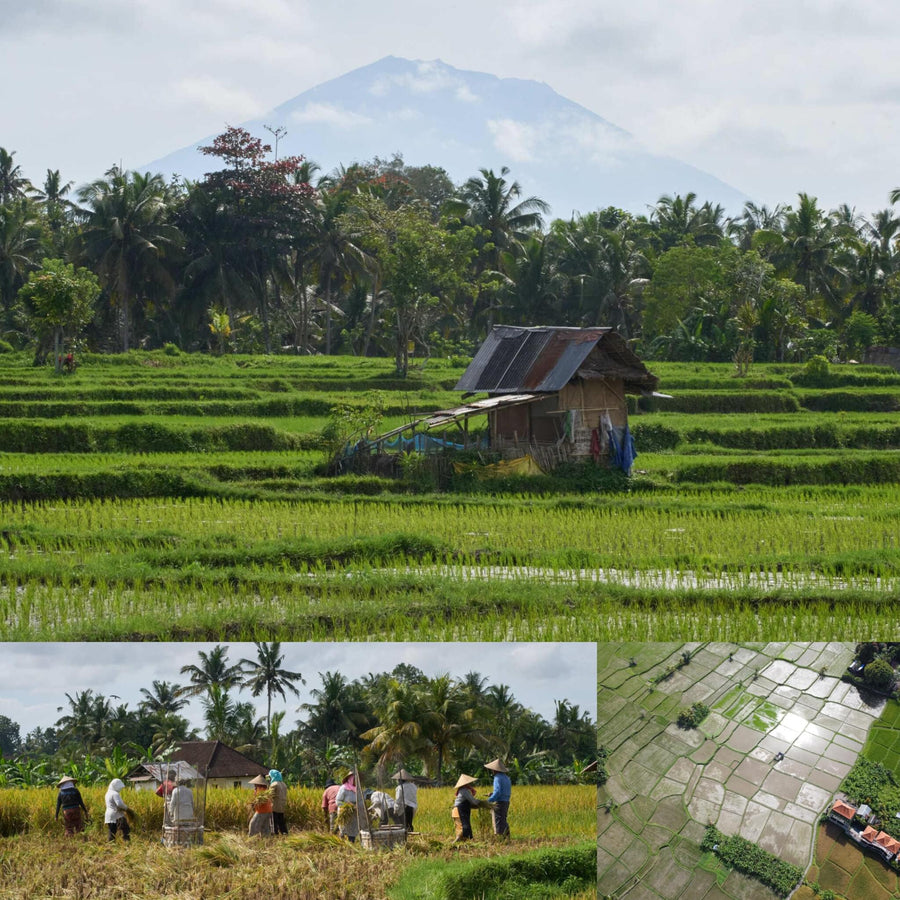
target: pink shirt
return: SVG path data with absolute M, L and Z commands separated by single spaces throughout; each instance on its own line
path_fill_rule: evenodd
M 322 800 L 322 808 L 328 812 L 332 813 L 337 811 L 336 796 L 340 789 L 340 785 L 334 785 L 324 789 Z

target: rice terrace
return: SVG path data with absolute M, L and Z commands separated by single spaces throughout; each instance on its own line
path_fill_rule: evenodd
M 563 465 L 550 474 L 487 480 L 414 450 L 396 458 L 395 471 L 325 476 L 327 459 L 360 422 L 376 422 L 381 433 L 460 402 L 454 388 L 469 359 L 431 359 L 399 380 L 391 360 L 347 357 L 206 356 L 169 350 L 83 356 L 71 375 L 33 367 L 26 353 L 0 353 L 0 547 L 0 638 L 5 640 L 254 639 L 277 633 L 282 639 L 517 639 L 603 640 L 626 634 L 640 641 L 672 638 L 891 637 L 898 632 L 894 604 L 900 579 L 900 374 L 888 368 L 843 365 L 816 372 L 801 364 L 754 364 L 747 378 L 736 378 L 731 364 L 652 363 L 667 398 L 629 398 L 631 429 L 638 452 L 630 478 L 607 470 Z M 463 457 L 476 465 L 489 460 L 483 451 L 468 450 Z M 480 426 L 476 417 L 468 425 L 473 441 Z

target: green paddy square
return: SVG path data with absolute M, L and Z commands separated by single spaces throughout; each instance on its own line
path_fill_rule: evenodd
M 868 900 L 891 900 L 892 892 L 885 888 L 876 878 L 873 870 L 864 865 L 852 879 L 844 893 L 848 895 L 851 893 L 856 896 Z

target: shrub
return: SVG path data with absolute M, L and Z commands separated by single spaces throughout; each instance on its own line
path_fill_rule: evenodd
M 726 836 L 711 825 L 707 829 L 701 847 L 703 851 L 711 851 L 728 866 L 754 878 L 770 888 L 782 897 L 788 896 L 802 879 L 803 869 L 779 859 L 767 851 L 745 839 L 738 836 Z
M 894 672 L 890 664 L 885 659 L 877 658 L 865 666 L 863 674 L 864 681 L 870 686 L 879 690 L 883 690 L 887 689 L 892 685 L 894 678 Z
M 677 723 L 680 728 L 687 729 L 696 728 L 709 714 L 710 710 L 708 706 L 700 702 L 696 702 L 688 709 L 681 711 L 678 717 Z
M 181 352 L 180 348 L 176 345 L 170 342 L 165 344 L 163 348 L 165 355 L 172 357 L 179 356 Z
M 0 354 L 5 353 L 9 353 L 14 352 L 13 346 L 8 342 L 4 340 L 0 340 Z

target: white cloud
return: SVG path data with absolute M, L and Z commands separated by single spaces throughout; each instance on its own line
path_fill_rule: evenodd
M 291 113 L 290 120 L 297 123 L 318 124 L 324 124 L 343 129 L 358 128 L 372 124 L 372 119 L 362 114 L 339 107 L 333 104 L 317 103 L 308 103 L 305 107 Z
M 628 134 L 606 124 L 582 116 L 566 116 L 543 120 L 535 124 L 509 119 L 497 119 L 486 122 L 496 149 L 515 162 L 529 163 L 569 157 L 580 160 L 587 160 L 609 167 L 618 165 L 626 152 L 636 146 L 634 139 Z
M 536 162 L 539 158 L 539 150 L 540 136 L 537 130 L 528 124 L 510 119 L 488 120 L 487 125 L 493 139 L 493 143 L 495 148 L 510 159 L 517 162 Z
M 466 102 L 475 102 L 479 99 L 463 81 L 453 71 L 439 60 L 419 62 L 415 72 L 381 78 L 370 87 L 370 92 L 375 96 L 386 96 L 395 86 L 416 94 L 426 94 L 442 91 L 451 91 L 457 99 Z
M 229 88 L 220 81 L 210 76 L 186 77 L 175 85 L 175 97 L 183 102 L 199 105 L 205 110 L 225 117 L 231 120 L 240 120 L 256 116 L 265 111 L 265 107 L 250 93 L 243 89 Z

